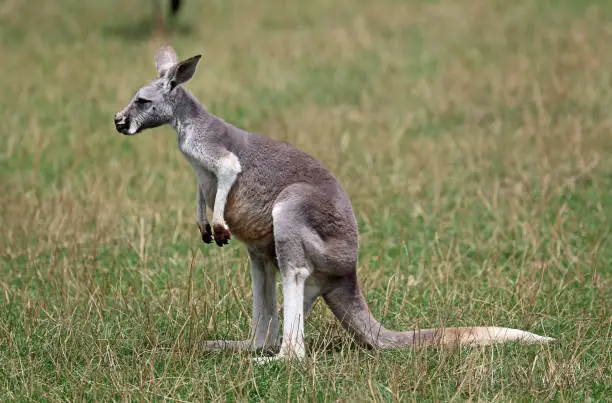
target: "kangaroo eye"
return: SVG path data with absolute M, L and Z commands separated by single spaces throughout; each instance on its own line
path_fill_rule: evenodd
M 138 104 L 140 104 L 142 105 L 150 103 L 151 101 L 147 99 L 142 98 L 138 98 L 134 101 Z

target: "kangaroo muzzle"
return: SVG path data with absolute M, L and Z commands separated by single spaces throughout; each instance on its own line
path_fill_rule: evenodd
M 117 131 L 123 134 L 130 134 L 129 132 L 130 124 L 126 116 L 120 113 L 117 113 L 114 118 L 114 120 L 115 126 Z

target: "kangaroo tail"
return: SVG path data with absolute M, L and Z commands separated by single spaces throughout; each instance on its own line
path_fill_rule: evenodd
M 446 346 L 469 345 L 486 345 L 514 341 L 526 344 L 533 344 L 546 343 L 555 339 L 516 329 L 496 327 L 458 327 L 401 331 L 395 331 L 384 328 L 372 315 L 360 291 L 355 277 L 324 295 L 325 301 L 335 315 L 346 329 L 360 342 L 370 347 L 383 349 L 400 348 L 412 346 Z

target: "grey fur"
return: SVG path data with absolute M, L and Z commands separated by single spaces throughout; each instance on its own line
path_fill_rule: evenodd
M 177 132 L 179 149 L 191 164 L 198 178 L 196 219 L 204 242 L 214 239 L 220 247 L 228 242 L 231 234 L 247 245 L 251 262 L 254 295 L 251 334 L 247 341 L 210 341 L 205 343 L 206 348 L 265 348 L 277 345 L 279 329 L 276 307 L 275 272 L 279 270 L 282 278 L 284 299 L 284 322 L 281 349 L 276 358 L 303 358 L 305 354 L 303 339 L 303 321 L 316 299 L 321 295 L 341 323 L 364 345 L 377 348 L 394 348 L 414 345 L 487 343 L 511 340 L 530 342 L 547 342 L 548 338 L 513 329 L 480 327 L 435 329 L 401 332 L 387 330 L 372 316 L 361 293 L 356 275 L 358 244 L 357 224 L 349 199 L 335 177 L 317 160 L 291 145 L 240 129 L 209 113 L 181 84 L 189 80 L 195 71 L 199 55 L 178 64 L 172 47 L 161 47 L 155 59 L 159 77 L 139 90 L 128 104 L 115 118 L 117 130 L 125 134 L 135 134 L 147 128 L 170 124 Z M 206 215 L 206 206 L 213 210 L 212 231 Z M 142 103 L 141 97 L 151 102 Z

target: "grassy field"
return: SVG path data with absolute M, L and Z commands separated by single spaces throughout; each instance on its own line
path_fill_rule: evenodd
M 612 397 L 612 2 L 588 0 L 307 1 L 187 0 L 171 40 L 181 58 L 203 53 L 197 76 L 187 86 L 212 112 L 237 125 L 297 145 L 322 161 L 337 175 L 352 200 L 361 230 L 359 276 L 372 311 L 388 327 L 399 329 L 447 325 L 505 325 L 555 337 L 559 341 L 547 346 L 510 345 L 452 350 L 367 351 L 353 344 L 321 301 L 306 324 L 308 359 L 301 365 L 254 366 L 251 353 L 201 352 L 199 341 L 212 338 L 244 338 L 248 333 L 251 302 L 250 279 L 245 249 L 237 242 L 223 248 L 202 244 L 195 224 L 196 178 L 176 147 L 176 135 L 167 127 L 129 138 L 116 133 L 111 119 L 140 85 L 155 77 L 151 58 L 160 41 L 150 38 L 149 1 L 5 0 L 0 7 L 0 400 L 334 400 L 517 400 L 604 401 Z

